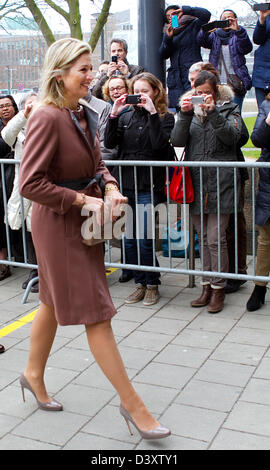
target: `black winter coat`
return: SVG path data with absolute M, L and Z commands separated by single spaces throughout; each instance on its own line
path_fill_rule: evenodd
M 159 117 L 158 113 L 152 115 L 144 109 L 135 107 L 135 109 L 124 113 L 117 117 L 109 119 L 105 131 L 105 147 L 110 148 L 114 148 L 118 145 L 118 160 L 153 161 L 159 160 L 161 161 L 174 160 L 175 153 L 169 142 L 170 137 L 174 124 L 174 116 L 170 113 L 166 113 L 163 117 Z M 138 191 L 147 192 L 151 192 L 150 179 L 150 170 L 145 167 L 137 167 L 137 181 Z M 164 193 L 164 188 L 166 169 L 161 167 L 153 168 L 153 179 L 154 191 L 160 193 Z M 130 167 L 122 167 L 122 176 L 123 190 L 134 190 L 134 166 Z M 119 181 L 119 171 L 116 166 L 111 174 Z
M 265 100 L 261 105 L 254 129 L 251 136 L 251 140 L 256 147 L 262 148 L 261 156 L 258 161 L 261 162 L 270 162 L 270 126 L 265 121 L 270 111 L 270 100 Z M 256 199 L 256 225 L 263 226 L 270 223 L 270 168 L 260 168 L 258 173 L 260 174 L 258 191 Z

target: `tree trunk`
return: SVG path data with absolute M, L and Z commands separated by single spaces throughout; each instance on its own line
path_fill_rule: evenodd
M 69 22 L 71 37 L 73 37 L 81 40 L 83 39 L 83 35 L 81 27 L 81 18 L 79 4 L 79 0 L 67 0 L 67 2 L 69 6 Z
M 39 27 L 48 46 L 50 46 L 54 41 L 55 43 L 55 38 L 51 30 L 42 13 L 34 0 L 25 0 L 25 3 L 28 8 L 32 14 L 35 21 Z
M 103 28 L 106 23 L 108 18 L 112 0 L 104 0 L 103 7 L 101 12 L 97 19 L 96 25 L 92 33 L 89 41 L 89 45 L 91 46 L 92 53 L 94 51 L 100 36 Z

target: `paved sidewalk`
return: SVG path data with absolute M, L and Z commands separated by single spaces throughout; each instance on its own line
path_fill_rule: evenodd
M 188 276 L 167 274 L 162 275 L 161 298 L 157 306 L 143 307 L 142 303 L 126 306 L 123 299 L 133 291 L 133 282 L 118 284 L 119 270 L 107 277 L 113 299 L 118 309 L 118 314 L 113 320 L 113 328 L 130 377 L 152 413 L 166 426 L 171 428 L 173 436 L 164 440 L 147 442 L 141 439 L 137 431 L 131 437 L 118 409 L 119 401 L 112 387 L 101 373 L 89 351 L 83 326 L 59 327 L 56 338 L 46 371 L 46 382 L 49 393 L 64 404 L 64 411 L 60 413 L 48 413 L 38 410 L 33 396 L 26 390 L 26 403 L 23 402 L 18 379 L 27 362 L 31 323 L 16 323 L 14 327 L 23 325 L 0 339 L 7 349 L 5 354 L 0 355 L 0 449 L 61 450 L 143 450 L 270 449 L 270 299 L 258 312 L 248 313 L 245 306 L 253 287 L 253 283 L 246 283 L 237 294 L 227 295 L 225 309 L 217 315 L 209 315 L 206 309 L 191 309 L 190 302 L 200 292 L 199 279 L 194 289 L 187 288 Z M 31 294 L 25 306 L 21 303 L 23 292 L 20 285 L 28 273 L 25 269 L 13 269 L 13 276 L 2 282 L 0 288 L 0 335 L 4 327 L 24 319 L 27 314 L 37 309 L 38 299 L 36 294 Z M 162 265 L 168 262 L 165 258 L 161 258 Z

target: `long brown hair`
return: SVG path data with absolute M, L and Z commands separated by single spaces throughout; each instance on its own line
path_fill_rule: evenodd
M 143 73 L 136 75 L 131 79 L 130 84 L 130 91 L 132 95 L 134 92 L 134 86 L 135 82 L 139 80 L 143 80 L 147 81 L 154 91 L 158 90 L 158 92 L 153 101 L 153 102 L 158 113 L 161 117 L 165 115 L 166 112 L 168 112 L 167 101 L 166 96 L 166 92 L 160 80 L 154 75 L 148 72 L 143 72 Z

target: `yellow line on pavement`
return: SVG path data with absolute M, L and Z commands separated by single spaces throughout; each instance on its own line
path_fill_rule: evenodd
M 20 319 L 1 329 L 0 330 L 0 338 L 8 335 L 25 325 L 33 321 L 38 309 L 37 309 L 32 312 L 26 315 Z M 106 275 L 108 276 L 112 274 L 114 272 L 120 268 L 108 268 L 110 269 L 106 269 Z

